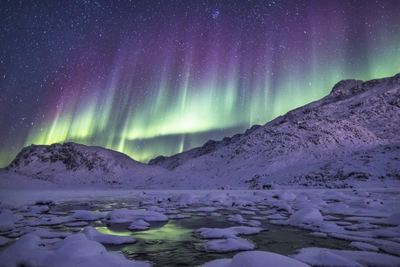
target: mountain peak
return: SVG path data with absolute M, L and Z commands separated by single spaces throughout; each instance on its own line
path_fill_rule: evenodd
M 7 171 L 11 171 L 19 174 L 33 177 L 38 179 L 56 182 L 65 182 L 65 176 L 75 177 L 68 182 L 74 181 L 84 183 L 90 182 L 93 183 L 100 183 L 104 182 L 109 184 L 120 183 L 121 176 L 133 178 L 137 175 L 142 175 L 147 172 L 150 173 L 155 169 L 142 163 L 135 161 L 125 154 L 115 151 L 96 146 L 87 146 L 70 142 L 60 144 L 58 143 L 50 145 L 31 145 L 22 149 L 13 161 L 6 168 Z M 90 177 L 90 179 L 85 178 Z

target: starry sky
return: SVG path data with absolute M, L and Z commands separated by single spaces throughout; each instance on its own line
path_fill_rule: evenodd
M 328 94 L 335 83 L 342 79 L 352 78 L 365 80 L 390 76 L 400 72 L 400 0 L 276 0 L 272 1 L 242 0 L 147 0 L 50 1 L 3 0 L 0 5 L 0 167 L 7 166 L 23 147 L 32 144 L 49 144 L 71 141 L 88 145 L 96 145 L 124 152 L 136 160 L 145 162 L 158 155 L 171 155 L 203 144 L 210 139 L 218 140 L 244 131 L 255 124 L 263 124 L 292 109 L 323 97 Z

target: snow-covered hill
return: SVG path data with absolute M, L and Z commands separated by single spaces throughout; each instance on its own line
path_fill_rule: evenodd
M 17 156 L 6 169 L 6 171 L 34 178 L 59 184 L 98 184 L 117 185 L 121 184 L 134 183 L 141 179 L 145 179 L 155 174 L 160 173 L 160 169 L 156 167 L 152 167 L 134 160 L 122 153 L 102 148 L 103 147 L 88 146 L 72 143 L 65 143 L 63 144 L 54 144 L 49 146 L 39 145 L 41 146 L 33 145 L 23 148 Z
M 203 188 L 241 187 L 248 188 L 269 188 L 275 185 L 295 185 L 319 187 L 351 187 L 360 181 L 380 183 L 390 180 L 400 182 L 400 73 L 393 77 L 368 81 L 345 80 L 336 84 L 329 95 L 322 99 L 291 111 L 260 127 L 253 127 L 245 133 L 218 142 L 209 140 L 204 146 L 170 157 L 159 157 L 149 162 L 150 165 L 156 165 L 172 170 L 174 174 L 169 183 L 176 187 Z
M 400 73 L 393 77 L 368 81 L 346 80 L 336 84 L 329 95 L 322 99 L 291 111 L 262 126 L 254 126 L 244 133 L 218 141 L 211 140 L 201 147 L 169 157 L 160 156 L 150 161 L 148 165 L 137 162 L 125 155 L 98 147 L 90 147 L 70 143 L 47 146 L 31 146 L 23 149 L 13 162 L 7 167 L 0 180 L 6 179 L 13 173 L 60 184 L 75 183 L 117 185 L 122 187 L 146 189 L 267 189 L 282 186 L 329 188 L 400 186 Z

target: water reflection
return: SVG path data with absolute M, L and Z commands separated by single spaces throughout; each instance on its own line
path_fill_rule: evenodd
M 202 227 L 215 228 L 226 228 L 239 225 L 226 219 L 233 215 L 240 213 L 240 209 L 235 209 L 221 206 L 218 212 L 221 216 L 212 216 L 213 212 L 204 212 L 201 217 L 198 212 L 190 212 L 186 209 L 169 207 L 169 211 L 175 214 L 190 215 L 190 218 L 180 219 L 171 219 L 166 223 L 150 222 L 150 230 L 134 231 L 127 230 L 129 224 L 114 224 L 108 225 L 100 221 L 87 222 L 101 233 L 122 236 L 132 236 L 138 241 L 134 244 L 124 245 L 106 245 L 108 250 L 121 252 L 128 258 L 143 261 L 149 261 L 155 266 L 200 266 L 209 261 L 222 258 L 231 258 L 239 252 L 219 253 L 205 252 L 199 247 L 208 240 L 195 237 L 193 231 Z M 328 237 L 322 238 L 311 236 L 309 231 L 287 226 L 270 225 L 267 220 L 261 220 L 261 227 L 269 230 L 258 234 L 244 237 L 256 244 L 258 250 L 268 251 L 286 255 L 294 254 L 297 249 L 316 246 L 337 249 L 343 249 L 347 247 L 349 242 Z M 113 202 L 92 201 L 88 203 L 66 203 L 62 205 L 53 207 L 51 211 L 63 211 L 67 212 L 76 209 L 82 209 L 96 211 L 124 208 L 145 209 L 149 205 L 144 205 L 137 201 L 128 201 L 123 203 Z M 255 216 L 265 216 L 269 208 L 265 206 L 259 206 L 254 210 L 254 214 L 241 213 L 243 217 L 248 220 Z

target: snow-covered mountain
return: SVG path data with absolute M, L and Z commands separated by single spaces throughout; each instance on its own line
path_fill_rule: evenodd
M 393 179 L 400 182 L 400 73 L 393 77 L 368 81 L 345 80 L 336 84 L 329 95 L 320 100 L 291 111 L 260 127 L 253 127 L 241 135 L 236 135 L 231 138 L 224 138 L 221 142 L 209 141 L 205 145 L 171 157 L 159 157 L 150 161 L 149 165 L 157 165 L 173 171 L 174 175 L 169 182 L 176 187 L 180 187 L 187 180 L 191 188 L 235 187 L 254 188 L 270 188 L 277 184 L 284 185 L 290 184 L 319 187 L 351 187 L 359 181 L 374 181 L 378 183 Z
M 21 151 L 6 169 L 7 171 L 34 178 L 59 184 L 103 184 L 114 185 L 130 183 L 149 177 L 160 172 L 159 168 L 150 166 L 133 160 L 125 154 L 100 147 L 88 146 L 72 143 L 65 143 L 63 144 L 54 144 L 49 146 L 41 145 L 33 145 L 23 148 Z
M 90 147 L 70 143 L 47 146 L 31 146 L 23 149 L 13 162 L 7 167 L 5 176 L 13 172 L 38 179 L 61 183 L 111 184 L 144 189 L 226 189 L 231 188 L 254 189 L 266 189 L 280 186 L 346 188 L 361 186 L 379 186 L 400 185 L 400 73 L 392 77 L 367 81 L 345 80 L 336 84 L 329 95 L 322 99 L 291 111 L 262 126 L 253 126 L 244 133 L 225 138 L 220 141 L 209 140 L 204 146 L 169 157 L 160 156 L 150 161 L 148 165 L 137 162 L 125 155 L 98 147 Z

